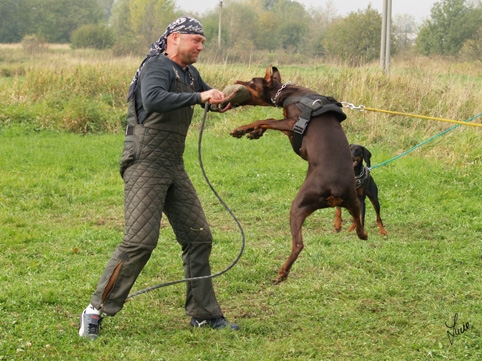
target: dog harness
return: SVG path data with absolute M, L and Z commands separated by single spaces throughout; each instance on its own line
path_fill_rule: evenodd
M 334 112 L 337 119 L 341 122 L 346 119 L 346 115 L 342 110 L 342 104 L 332 97 L 328 97 L 317 94 L 307 94 L 307 95 L 291 97 L 286 98 L 283 103 L 283 107 L 295 103 L 297 107 L 301 110 L 301 114 L 293 129 L 293 140 L 292 145 L 295 152 L 300 156 L 300 150 L 304 134 L 312 117 L 315 117 L 330 112 Z

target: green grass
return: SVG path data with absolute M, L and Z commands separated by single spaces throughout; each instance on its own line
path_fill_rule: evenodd
M 290 204 L 304 178 L 306 164 L 294 155 L 285 136 L 271 131 L 258 141 L 228 137 L 228 130 L 254 116 L 255 109 L 209 115 L 202 145 L 203 164 L 212 184 L 239 219 L 246 234 L 246 251 L 236 267 L 214 280 L 218 298 L 227 317 L 243 327 L 240 332 L 192 330 L 183 312 L 184 292 L 183 284 L 160 289 L 134 298 L 117 317 L 105 319 L 102 335 L 95 343 L 77 337 L 78 316 L 87 303 L 108 258 L 121 239 L 123 230 L 122 183 L 117 167 L 124 136 L 115 134 L 81 135 L 50 131 L 37 132 L 17 126 L 4 127 L 0 134 L 0 261 L 2 268 L 0 279 L 0 360 L 58 359 L 62 360 L 380 360 L 481 359 L 481 263 L 480 174 L 482 170 L 478 129 L 464 128 L 372 172 L 379 187 L 383 217 L 389 236 L 379 236 L 371 206 L 367 208 L 367 229 L 370 238 L 365 243 L 346 231 L 350 223 L 344 211 L 344 230 L 338 234 L 333 231 L 333 209 L 319 210 L 304 223 L 304 238 L 306 246 L 287 281 L 279 285 L 270 284 L 290 251 L 288 220 Z M 241 239 L 236 225 L 205 184 L 198 162 L 197 146 L 200 110 L 187 140 L 186 166 L 199 192 L 215 236 L 212 264 L 214 273 L 223 269 L 238 255 Z M 165 219 L 159 246 L 135 285 L 135 290 L 182 277 L 180 250 Z M 402 144 L 369 145 L 375 165 L 394 156 Z M 460 326 L 468 321 L 471 327 L 450 344 L 446 332 L 457 312 Z M 280 111 L 260 109 L 262 115 Z M 355 136 L 348 130 L 349 139 Z
M 104 266 L 123 234 L 123 184 L 118 172 L 126 110 L 125 91 L 141 59 L 113 58 L 107 53 L 55 50 L 31 60 L 20 49 L 0 48 L 0 360 L 275 360 L 481 360 L 481 286 L 480 282 L 482 221 L 480 217 L 482 155 L 481 128 L 461 126 L 393 162 L 394 157 L 453 125 L 381 113 L 347 111 L 348 119 L 342 123 L 350 142 L 366 145 L 373 154 L 372 165 L 390 162 L 371 171 L 379 187 L 382 215 L 389 236 L 379 236 L 372 207 L 367 205 L 366 227 L 370 238 L 365 243 L 346 231 L 351 222 L 344 211 L 343 231 L 337 234 L 333 228 L 334 209 L 320 210 L 307 219 L 303 228 L 305 247 L 286 282 L 276 286 L 271 283 L 290 251 L 289 207 L 305 176 L 307 164 L 296 156 L 283 133 L 268 132 L 258 141 L 228 137 L 229 129 L 257 119 L 282 117 L 280 108 L 239 108 L 224 114 L 209 114 L 202 144 L 203 163 L 211 183 L 241 222 L 246 236 L 246 250 L 235 268 L 214 280 L 217 297 L 227 317 L 243 327 L 239 332 L 192 330 L 184 313 L 184 284 L 167 287 L 134 298 L 117 317 L 105 319 L 102 335 L 95 343 L 77 337 L 78 316 L 88 302 Z M 341 100 L 369 107 L 460 120 L 480 114 L 482 74 L 478 64 L 450 63 L 442 59 L 393 59 L 391 77 L 385 77 L 375 65 L 355 69 L 331 64 L 280 66 L 282 77 Z M 202 110 L 197 106 L 185 153 L 186 167 L 200 195 L 215 238 L 212 260 L 213 273 L 221 271 L 235 259 L 242 244 L 236 224 L 207 186 L 198 163 L 197 145 Z M 183 277 L 180 250 L 167 220 L 163 220 L 159 245 L 132 291 Z M 266 64 L 238 65 L 202 63 L 198 66 L 207 82 L 221 89 L 235 80 L 264 75 Z M 457 313 L 459 327 L 469 322 L 470 328 L 450 342 L 446 331 Z

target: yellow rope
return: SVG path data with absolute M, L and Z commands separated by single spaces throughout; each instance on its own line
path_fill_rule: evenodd
M 408 116 L 412 117 L 425 119 L 432 120 L 447 122 L 457 124 L 465 125 L 469 126 L 482 127 L 482 124 L 474 123 L 470 123 L 449 119 L 433 117 L 419 115 L 407 113 L 392 111 L 383 110 L 374 108 L 369 108 L 362 105 L 356 107 L 349 103 L 342 103 L 345 104 L 349 104 L 345 107 L 355 110 L 364 111 L 374 111 L 389 114 Z

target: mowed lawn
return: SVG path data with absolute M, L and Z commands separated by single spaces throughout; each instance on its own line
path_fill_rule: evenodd
M 103 268 L 123 234 L 123 183 L 118 170 L 126 111 L 125 92 L 140 61 L 137 57 L 116 58 L 110 53 L 53 49 L 33 58 L 20 49 L 2 50 L 0 94 L 0 360 L 242 360 L 481 360 L 481 337 L 481 214 L 482 129 L 436 121 L 370 111 L 359 112 L 346 109 L 348 118 L 342 123 L 350 143 L 365 145 L 372 153 L 372 175 L 379 186 L 382 218 L 389 235 L 379 235 L 372 206 L 367 204 L 366 226 L 368 242 L 347 231 L 351 223 L 345 210 L 342 232 L 333 231 L 334 209 L 319 210 L 307 219 L 303 228 L 305 247 L 286 282 L 275 286 L 272 281 L 290 252 L 289 207 L 305 177 L 307 165 L 293 151 L 285 135 L 269 131 L 258 141 L 230 138 L 229 130 L 257 119 L 282 118 L 281 109 L 260 107 L 236 109 L 223 114 L 209 113 L 202 141 L 198 142 L 202 110 L 197 106 L 185 153 L 186 167 L 199 193 L 215 239 L 211 260 L 213 272 L 220 272 L 234 262 L 244 242 L 246 247 L 240 261 L 228 272 L 214 279 L 217 297 L 228 319 L 242 326 L 239 332 L 192 329 L 184 312 L 185 286 L 181 283 L 134 297 L 115 318 L 105 318 L 101 335 L 95 342 L 77 337 L 78 317 L 89 301 Z M 389 78 L 374 64 L 354 68 L 320 61 L 312 65 L 279 65 L 283 82 L 291 81 L 342 101 L 373 108 L 481 123 L 481 65 L 450 60 L 406 56 L 394 60 Z M 132 291 L 183 278 L 181 252 L 167 220 L 163 218 L 159 244 Z M 198 67 L 207 83 L 221 89 L 227 84 L 265 74 L 266 64 L 213 64 L 201 62 Z M 200 158 L 212 185 L 243 227 L 244 240 L 236 223 L 209 188 L 200 167 Z
M 105 319 L 101 337 L 93 342 L 77 337 L 78 316 L 87 303 L 109 256 L 123 236 L 123 185 L 117 169 L 124 136 L 117 134 L 81 135 L 52 131 L 36 131 L 19 126 L 3 127 L 0 134 L 0 360 L 410 360 L 479 360 L 482 356 L 481 276 L 481 197 L 482 148 L 479 128 L 460 127 L 409 154 L 371 171 L 379 187 L 382 215 L 389 236 L 379 236 L 373 208 L 367 203 L 366 228 L 370 236 L 367 242 L 346 231 L 351 223 L 345 211 L 343 229 L 339 234 L 333 230 L 334 209 L 320 210 L 307 219 L 304 226 L 305 247 L 286 282 L 274 286 L 271 281 L 290 252 L 289 206 L 303 180 L 307 165 L 293 153 L 285 136 L 271 131 L 257 141 L 231 138 L 228 131 L 245 120 L 240 109 L 229 115 L 210 115 L 201 148 L 204 167 L 210 181 L 244 228 L 246 247 L 241 260 L 232 270 L 214 280 L 218 298 L 228 318 L 241 326 L 240 332 L 192 330 L 183 311 L 184 284 L 167 287 L 133 298 L 116 317 Z M 199 111 L 187 141 L 186 166 L 199 193 L 215 237 L 212 259 L 213 272 L 221 271 L 236 258 L 243 239 L 234 221 L 207 186 L 198 163 Z M 180 251 L 167 221 L 163 220 L 160 243 L 133 290 L 183 278 Z M 372 166 L 387 161 L 409 148 L 402 142 L 364 144 L 373 153 Z M 363 136 L 352 131 L 349 118 L 345 125 L 350 142 L 363 141 Z

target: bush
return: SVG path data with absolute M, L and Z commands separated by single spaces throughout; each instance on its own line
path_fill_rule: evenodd
M 87 24 L 89 25 L 82 25 L 72 33 L 71 40 L 71 45 L 72 49 L 83 48 L 106 49 L 111 48 L 115 43 L 115 36 L 113 31 L 109 28 L 103 25 Z
M 142 56 L 148 53 L 148 49 L 144 44 L 142 40 L 133 36 L 125 36 L 118 38 L 115 44 L 112 49 L 112 54 L 119 57 L 122 56 L 129 56 L 133 55 L 137 56 L 141 55 Z
M 29 53 L 30 54 L 38 54 L 43 52 L 48 49 L 48 45 L 44 38 L 36 35 L 26 35 L 22 40 L 21 44 L 22 44 L 23 49 Z
M 382 18 L 378 11 L 369 6 L 364 12 L 360 11 L 350 13 L 347 18 L 342 18 L 329 24 L 322 42 L 322 46 L 326 51 L 326 55 L 334 59 L 338 59 L 345 62 L 350 65 L 357 66 L 368 63 L 378 58 L 380 53 L 381 31 Z M 391 52 L 394 53 L 394 48 Z
M 482 62 L 482 26 L 477 31 L 473 36 L 473 37 L 465 41 L 461 49 L 460 54 L 463 58 L 470 61 L 477 60 Z
M 62 112 L 62 123 L 61 128 L 74 133 L 93 133 L 107 131 L 113 131 L 111 117 L 112 119 L 112 113 L 107 105 L 94 101 L 89 97 L 76 96 L 66 103 Z

